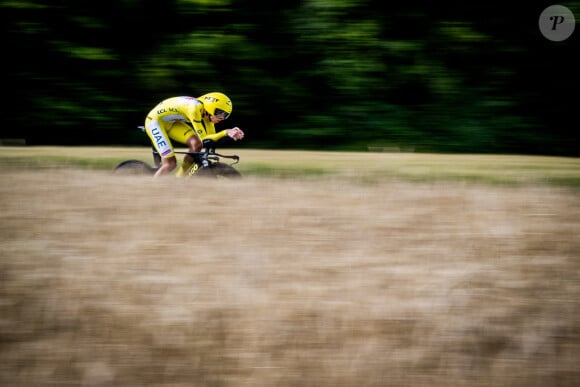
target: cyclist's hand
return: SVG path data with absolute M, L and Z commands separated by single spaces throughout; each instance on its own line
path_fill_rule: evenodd
M 235 128 L 227 129 L 226 128 L 226 132 L 229 137 L 236 141 L 244 138 L 244 132 L 240 129 L 237 127 L 233 127 Z

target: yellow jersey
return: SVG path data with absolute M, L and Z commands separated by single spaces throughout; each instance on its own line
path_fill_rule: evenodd
M 224 130 L 216 133 L 215 125 L 210 120 L 207 116 L 203 117 L 203 105 L 200 101 L 193 97 L 185 96 L 179 96 L 166 99 L 160 103 L 148 113 L 146 124 L 150 121 L 157 120 L 162 127 L 169 133 L 172 126 L 177 123 L 184 123 L 192 127 L 195 133 L 202 140 L 206 138 L 216 141 L 226 136 L 226 131 Z M 185 143 L 180 139 L 170 135 L 174 140 Z
M 210 139 L 215 141 L 219 140 L 227 135 L 226 129 L 216 133 L 215 125 L 210 119 L 208 115 L 204 115 L 204 105 L 197 98 L 186 96 L 167 98 L 149 112 L 145 121 L 145 129 L 159 155 L 163 158 L 174 157 L 174 150 L 171 139 L 186 145 L 189 138 L 197 135 L 201 140 Z

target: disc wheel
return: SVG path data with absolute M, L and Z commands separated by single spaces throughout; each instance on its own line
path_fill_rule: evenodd
M 125 175 L 153 175 L 157 169 L 152 167 L 148 164 L 140 160 L 126 160 L 117 165 L 113 170 L 114 174 Z
M 209 167 L 198 170 L 194 176 L 215 178 L 226 179 L 238 179 L 242 177 L 241 173 L 233 167 L 231 165 L 218 162 L 216 162 Z

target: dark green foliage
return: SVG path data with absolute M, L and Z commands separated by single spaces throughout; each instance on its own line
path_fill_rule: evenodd
M 147 144 L 147 139 L 134 128 L 141 125 L 148 110 L 163 98 L 176 95 L 198 95 L 217 90 L 227 93 L 234 101 L 234 113 L 226 126 L 240 125 L 247 133 L 245 146 L 258 147 L 346 149 L 364 150 L 371 146 L 446 152 L 509 153 L 580 155 L 580 144 L 576 121 L 578 74 L 578 31 L 562 43 L 545 40 L 538 28 L 538 16 L 549 3 L 537 2 L 507 6 L 506 2 L 458 3 L 450 1 L 432 3 L 398 2 L 393 6 L 370 0 L 243 1 L 239 0 L 111 0 L 92 3 L 62 0 L 58 1 L 3 1 L 0 11 L 4 40 L 6 82 L 4 107 L 7 112 L 0 138 L 25 138 L 28 144 Z M 580 1 L 562 2 L 580 18 Z

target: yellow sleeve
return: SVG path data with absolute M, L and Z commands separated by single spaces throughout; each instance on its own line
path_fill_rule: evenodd
M 201 121 L 191 121 L 191 123 L 195 132 L 198 136 L 201 139 L 205 138 L 206 134 L 205 128 L 202 123 Z
M 225 137 L 227 134 L 226 130 L 222 130 L 222 131 L 212 134 L 207 135 L 201 139 L 210 139 L 214 141 L 217 141 Z
M 217 141 L 225 137 L 227 134 L 226 129 L 216 133 L 214 125 L 210 124 L 205 124 L 201 121 L 192 121 L 192 125 L 196 134 L 202 139 L 210 139 L 214 141 Z
M 217 141 L 225 137 L 227 134 L 226 129 L 216 133 L 215 127 L 213 123 L 209 120 L 201 118 L 201 120 L 192 122 L 195 130 L 198 135 L 201 139 L 209 139 L 215 141 Z

